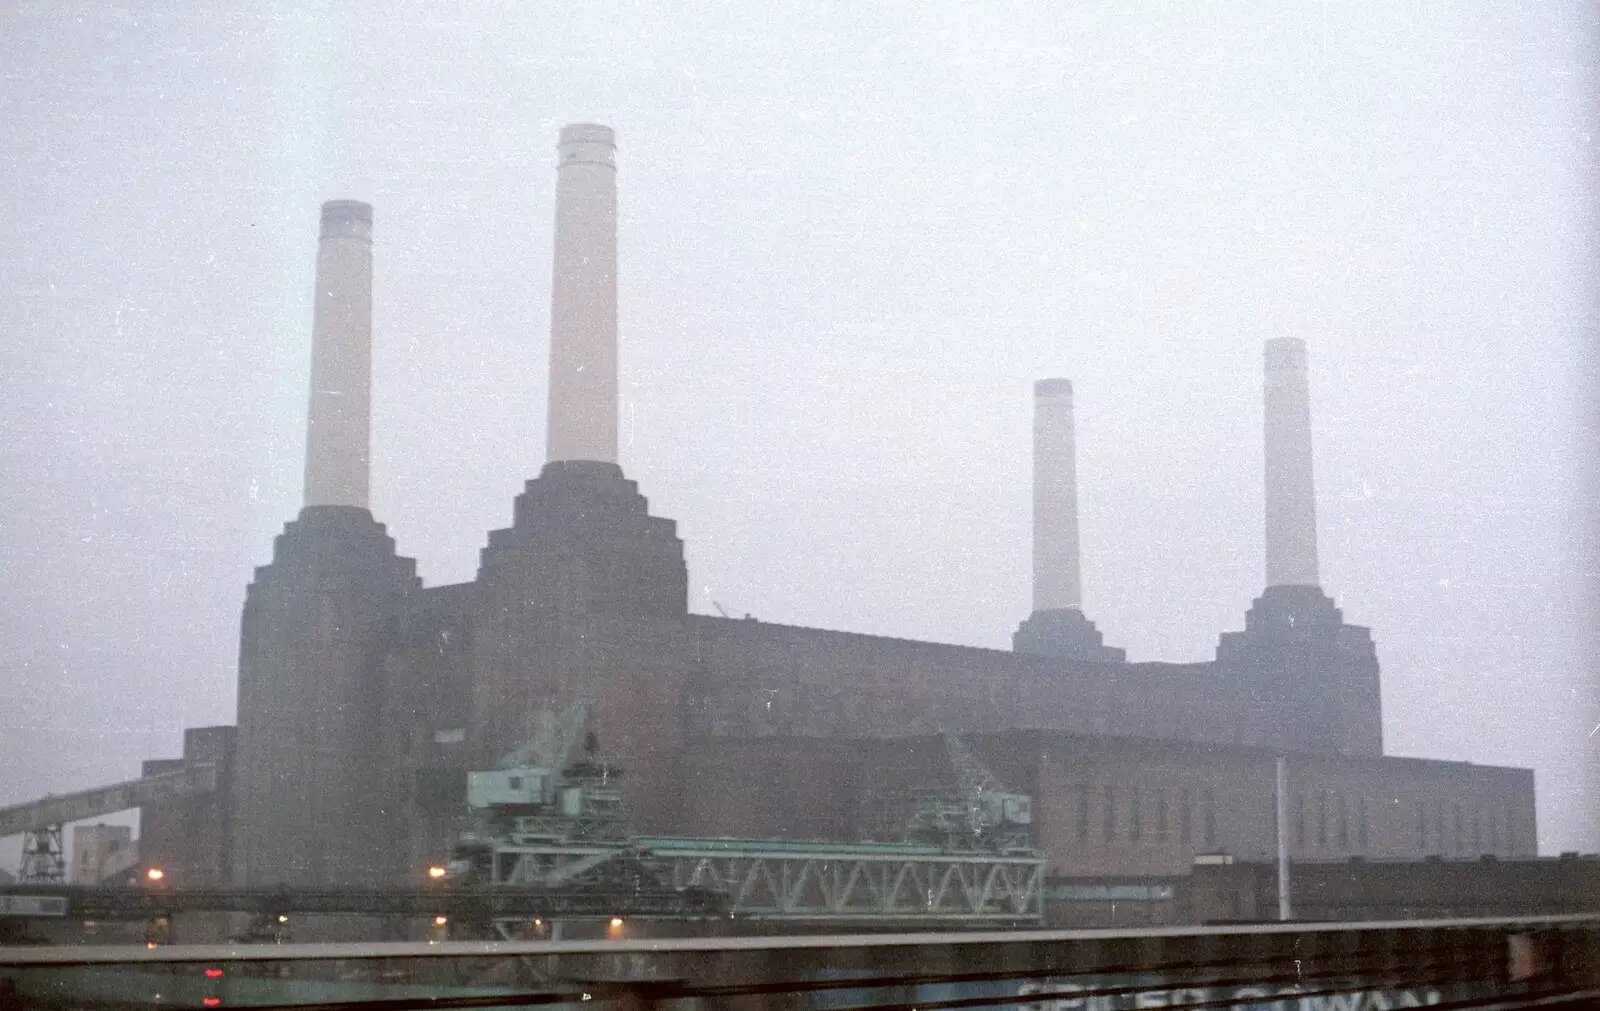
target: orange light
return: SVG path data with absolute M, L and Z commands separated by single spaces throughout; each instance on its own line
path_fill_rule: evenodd
M 204 975 L 209 978 L 219 978 L 224 975 L 224 971 L 219 968 L 208 968 L 204 971 Z
M 220 1006 L 221 1002 L 220 998 L 212 996 L 208 997 L 204 997 L 202 1001 L 203 1005 L 207 1007 L 213 1007 Z
M 613 928 L 618 928 L 622 927 L 624 922 L 622 918 L 618 917 L 613 917 L 610 922 L 610 926 Z
M 164 879 L 165 873 L 163 869 L 158 867 L 152 867 L 146 870 L 146 878 L 151 881 L 160 881 Z
M 447 869 L 439 865 L 432 865 L 427 870 L 427 876 L 433 880 L 439 880 L 444 878 L 447 874 Z
M 281 914 L 277 918 L 277 923 L 283 924 L 288 922 L 288 916 Z
M 435 917 L 433 922 L 435 926 L 445 926 L 448 922 L 448 917 L 441 915 Z

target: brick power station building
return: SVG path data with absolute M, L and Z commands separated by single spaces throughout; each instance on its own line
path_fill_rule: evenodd
M 1186 873 L 1196 853 L 1223 852 L 1254 860 L 1276 853 L 1275 760 L 1287 755 L 1288 847 L 1296 860 L 1534 854 L 1536 825 L 1532 771 L 1383 755 L 1378 662 L 1367 628 L 1349 625 L 1318 585 L 1306 348 L 1298 338 L 1265 343 L 1267 584 L 1238 631 L 1224 633 L 1210 663 L 1129 663 L 1081 612 L 1071 384 L 1055 378 L 1035 384 L 1034 609 L 1019 625 L 1009 652 L 689 614 L 684 554 L 672 520 L 658 517 L 617 464 L 616 195 L 613 132 L 598 125 L 572 125 L 561 131 L 557 171 L 547 464 L 515 500 L 511 526 L 490 532 L 473 582 L 427 587 L 368 508 L 372 212 L 368 205 L 340 200 L 323 206 L 318 257 L 304 504 L 248 587 L 241 623 L 238 726 L 190 730 L 183 757 L 147 764 L 155 772 L 202 760 L 220 768 L 218 791 L 142 810 L 144 857 L 190 885 L 413 885 L 445 852 L 463 809 L 464 770 L 489 767 L 528 737 L 540 712 L 592 696 L 591 729 L 622 768 L 636 828 L 653 833 L 848 840 L 896 838 L 918 787 L 947 784 L 952 774 L 937 730 L 956 729 L 1007 786 L 1034 796 L 1037 840 L 1055 874 L 1154 875 Z

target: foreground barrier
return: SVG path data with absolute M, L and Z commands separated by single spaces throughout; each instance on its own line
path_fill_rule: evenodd
M 463 1007 L 878 1008 L 1004 1008 L 1037 1011 L 1097 1011 L 1141 1007 L 1207 1008 L 1252 1007 L 1292 1011 L 1356 1011 L 1369 1008 L 1565 1006 L 1600 1001 L 1600 916 L 1311 925 L 1271 925 L 1128 931 L 1018 932 L 583 942 L 221 946 L 154 948 L 0 948 L 0 1007 L 380 1007 L 388 1009 Z

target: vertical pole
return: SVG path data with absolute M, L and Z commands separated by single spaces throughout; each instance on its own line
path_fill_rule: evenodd
M 1280 755 L 1276 759 L 1276 792 L 1278 915 L 1279 921 L 1288 921 L 1292 917 L 1290 898 L 1290 875 L 1287 828 L 1287 771 L 1286 758 Z

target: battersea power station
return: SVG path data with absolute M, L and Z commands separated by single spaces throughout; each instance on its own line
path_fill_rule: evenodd
M 216 769 L 215 789 L 144 805 L 140 857 L 185 885 L 414 887 L 446 856 L 466 820 L 468 771 L 494 769 L 557 713 L 586 698 L 585 737 L 619 770 L 631 830 L 644 835 L 865 843 L 902 839 L 917 791 L 952 783 L 954 734 L 1004 789 L 1032 798 L 1032 840 L 1053 877 L 1181 875 L 1207 854 L 1262 861 L 1278 854 L 1280 831 L 1294 860 L 1399 859 L 1535 855 L 1536 819 L 1533 771 L 1384 755 L 1379 665 L 1369 629 L 1348 624 L 1319 585 L 1306 343 L 1290 337 L 1264 343 L 1266 583 L 1237 630 L 1221 633 L 1213 661 L 1129 663 L 1081 610 L 1072 384 L 1045 377 L 1033 385 L 1033 601 L 1007 652 L 689 613 L 683 541 L 618 465 L 617 194 L 614 132 L 585 123 L 561 130 L 556 169 L 547 461 L 513 501 L 509 526 L 488 532 L 472 582 L 426 587 L 369 507 L 370 386 L 373 208 L 350 200 L 324 204 L 318 241 L 303 506 L 246 589 L 241 620 L 237 726 L 187 730 L 182 757 L 146 762 L 147 777 L 204 764 Z

